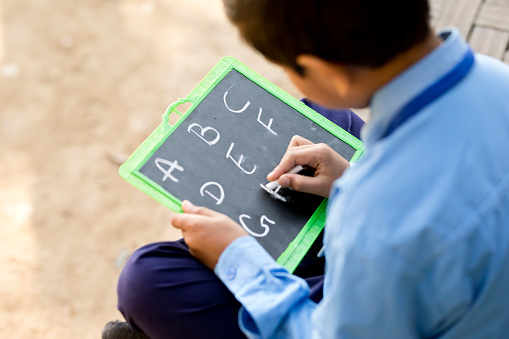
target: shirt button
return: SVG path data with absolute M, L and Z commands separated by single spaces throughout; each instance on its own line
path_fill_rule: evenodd
M 228 269 L 228 272 L 227 270 L 226 275 L 227 279 L 232 280 L 234 279 L 236 275 L 236 271 L 237 271 L 235 267 Z

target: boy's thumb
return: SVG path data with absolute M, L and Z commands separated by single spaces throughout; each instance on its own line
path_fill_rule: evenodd
M 216 212 L 213 211 L 207 208 L 199 206 L 196 206 L 189 201 L 185 199 L 182 203 L 182 208 L 185 213 L 196 214 L 208 216 L 214 216 Z
M 280 177 L 279 182 L 283 187 L 287 187 L 299 192 L 310 193 L 316 194 L 315 191 L 314 186 L 316 186 L 316 178 L 297 174 L 287 174 Z

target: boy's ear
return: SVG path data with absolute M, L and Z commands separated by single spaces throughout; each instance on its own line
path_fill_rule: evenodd
M 319 57 L 309 54 L 302 54 L 297 56 L 296 60 L 298 65 L 304 68 L 304 76 L 306 76 L 306 72 L 314 73 L 327 78 L 331 81 L 331 85 L 335 87 L 337 92 L 342 95 L 347 95 L 350 85 L 350 75 L 346 66 L 341 64 L 329 62 Z

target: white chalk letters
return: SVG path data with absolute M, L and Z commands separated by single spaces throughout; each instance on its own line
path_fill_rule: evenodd
M 222 187 L 219 183 L 215 182 L 207 182 L 201 187 L 200 192 L 201 196 L 204 196 L 204 193 L 208 194 L 211 197 L 216 201 L 216 205 L 220 205 L 223 202 L 224 198 L 224 191 Z M 219 197 L 215 195 L 213 195 L 210 191 L 206 190 L 207 187 L 213 185 L 217 187 L 219 191 Z
M 195 134 L 209 145 L 211 146 L 215 144 L 219 141 L 220 137 L 220 136 L 219 132 L 215 129 L 211 127 L 208 127 L 204 128 L 198 124 L 196 123 L 192 123 L 188 128 L 188 132 L 191 133 L 191 132 L 195 133 Z M 205 133 L 208 131 L 214 131 L 215 133 L 215 138 L 211 140 L 209 140 L 205 138 Z M 192 128 L 197 127 L 201 130 L 199 134 Z
M 250 105 L 250 101 L 247 101 L 245 105 L 239 110 L 235 110 L 229 107 L 226 101 L 226 98 L 228 94 L 228 91 L 236 84 L 234 83 L 225 93 L 223 97 L 224 104 L 225 106 L 230 112 L 238 114 L 243 113 Z
M 226 159 L 230 159 L 245 175 L 252 175 L 257 169 L 257 165 L 251 161 L 252 157 L 247 161 L 248 157 L 243 154 L 239 154 L 233 151 L 235 144 L 231 140 L 219 142 L 221 138 L 220 132 L 221 128 L 217 129 L 211 126 L 203 126 L 198 123 L 194 122 L 188 125 L 187 129 L 188 133 L 195 135 L 209 146 L 226 151 Z M 261 217 L 259 223 L 251 223 L 251 228 L 246 225 L 246 220 L 253 219 L 247 214 L 241 214 L 238 219 L 242 227 L 251 235 L 255 237 L 264 237 L 270 232 L 270 226 L 277 224 L 265 215 Z M 227 197 L 221 184 L 215 181 L 207 181 L 200 187 L 199 192 L 202 197 L 207 197 L 211 198 L 216 206 L 221 205 Z M 256 124 L 254 117 L 255 111 L 252 116 L 247 111 L 251 104 L 250 100 L 246 100 L 242 107 L 239 109 L 242 104 L 243 100 L 232 100 L 231 96 L 228 97 L 229 91 L 234 87 L 235 83 L 223 93 L 223 101 L 226 108 L 229 112 L 236 114 L 241 114 L 246 113 L 246 117 Z M 176 176 L 176 171 L 184 172 L 184 168 L 178 164 L 177 160 L 171 161 L 161 158 L 155 158 L 155 164 L 163 174 L 162 181 L 164 182 L 169 179 L 175 183 L 179 183 L 179 179 Z M 264 114 L 262 118 L 263 108 L 258 106 L 258 113 L 256 121 L 264 127 L 270 133 L 277 136 L 277 134 L 272 127 L 274 119 Z M 225 150 L 229 142 L 229 149 Z M 252 230 L 261 230 L 261 232 L 256 232 Z M 201 144 L 200 147 L 208 147 Z M 229 139 L 227 134 L 225 139 Z
M 257 120 L 260 124 L 266 128 L 272 133 L 275 135 L 277 135 L 277 133 L 271 129 L 271 126 L 273 122 L 273 118 L 270 118 L 269 122 L 266 126 L 260 119 L 262 113 L 262 109 L 260 106 L 259 111 L 259 112 Z
M 231 143 L 230 147 L 226 155 L 226 158 L 230 158 L 237 166 L 239 168 L 245 173 L 248 174 L 253 174 L 255 171 L 257 167 L 256 163 L 251 171 L 249 171 L 245 170 L 241 165 L 244 158 L 244 155 L 240 155 L 239 159 L 237 160 L 234 159 L 230 154 L 234 146 L 234 143 Z
M 160 158 L 156 158 L 155 161 L 156 166 L 164 173 L 162 180 L 165 181 L 169 178 L 170 179 L 174 182 L 180 182 L 177 178 L 172 175 L 173 170 L 177 170 L 183 172 L 184 168 L 178 164 L 177 159 L 173 162 Z M 163 164 L 169 166 L 167 169 L 163 167 Z
M 268 225 L 263 222 L 266 221 L 274 226 L 275 222 L 275 221 L 270 220 L 269 218 L 264 215 L 261 217 L 260 222 L 260 226 L 265 230 L 261 233 L 256 233 L 254 232 L 245 224 L 244 219 L 251 219 L 250 215 L 245 214 L 243 214 L 239 216 L 239 221 L 242 227 L 250 234 L 255 237 L 265 237 L 268 233 L 270 229 Z
M 223 101 L 225 106 L 230 112 L 238 114 L 245 112 L 252 102 L 248 101 L 246 103 L 241 109 L 237 110 L 230 108 L 230 107 L 227 102 L 226 98 L 228 94 L 228 91 L 236 84 L 234 83 L 231 87 L 226 90 L 223 97 Z M 272 128 L 271 130 L 271 126 L 273 122 L 273 118 L 270 118 L 268 124 L 263 123 L 260 118 L 263 110 L 260 106 L 257 121 L 263 126 L 270 132 L 275 135 L 277 135 L 277 134 Z

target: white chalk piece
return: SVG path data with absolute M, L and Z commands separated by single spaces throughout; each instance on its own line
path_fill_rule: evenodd
M 130 255 L 130 253 L 127 249 L 123 249 L 117 256 L 114 263 L 114 267 L 117 268 L 122 268 L 125 263 Z
M 266 187 L 269 191 L 273 191 L 277 186 L 281 186 L 278 179 L 274 181 L 270 182 L 267 185 L 266 183 Z M 303 170 L 303 166 L 299 165 L 297 165 L 291 170 L 286 174 L 294 174 L 298 173 Z

